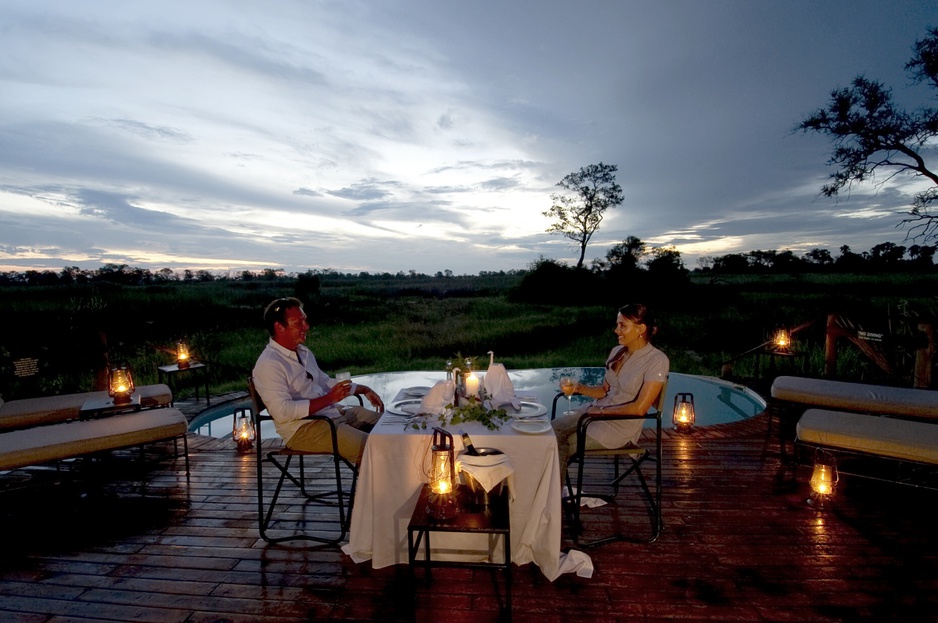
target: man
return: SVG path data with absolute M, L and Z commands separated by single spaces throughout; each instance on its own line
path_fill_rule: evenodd
M 310 415 L 326 415 L 336 423 L 339 454 L 355 465 L 360 463 L 368 432 L 377 422 L 384 407 L 382 400 L 371 388 L 346 381 L 338 382 L 321 371 L 312 352 L 304 345 L 309 327 L 301 302 L 293 297 L 274 300 L 265 310 L 263 319 L 271 340 L 259 357 L 252 373 L 255 387 L 273 419 L 277 433 L 285 440 L 287 448 L 316 452 L 329 452 L 332 448 L 330 429 L 327 422 L 303 419 Z M 352 407 L 338 404 L 350 395 L 360 395 L 367 398 L 376 411 L 359 406 Z

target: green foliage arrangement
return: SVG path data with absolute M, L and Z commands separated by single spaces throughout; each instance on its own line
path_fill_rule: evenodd
M 484 425 L 488 430 L 498 430 L 509 417 L 505 409 L 490 409 L 485 406 L 486 401 L 470 398 L 467 403 L 458 406 L 448 405 L 446 410 L 438 417 L 442 425 L 457 424 L 468 422 L 478 422 Z M 487 394 L 484 398 L 490 398 Z

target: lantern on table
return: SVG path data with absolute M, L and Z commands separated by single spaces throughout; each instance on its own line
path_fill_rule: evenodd
M 428 486 L 430 490 L 428 498 L 427 513 L 430 517 L 438 521 L 444 521 L 454 518 L 459 512 L 455 488 L 456 484 L 453 437 L 449 432 L 434 426 L 431 450 L 431 461 Z
M 676 393 L 674 401 L 674 405 L 672 415 L 672 422 L 675 428 L 680 432 L 689 432 L 695 423 L 695 413 L 694 398 L 692 393 Z
M 246 452 L 252 449 L 256 437 L 251 410 L 242 408 L 235 411 L 233 415 L 233 425 L 232 436 L 240 452 Z
M 179 340 L 176 345 L 176 349 L 177 367 L 180 369 L 186 369 L 190 364 L 190 353 L 188 345 L 185 341 Z
M 839 479 L 839 475 L 835 459 L 830 453 L 819 449 L 816 453 L 812 474 L 809 482 L 811 493 L 807 501 L 811 505 L 817 508 L 824 508 L 827 501 L 832 497 Z
M 108 393 L 115 404 L 123 404 L 131 402 L 131 397 L 135 390 L 131 369 L 125 363 L 111 368 L 109 374 Z

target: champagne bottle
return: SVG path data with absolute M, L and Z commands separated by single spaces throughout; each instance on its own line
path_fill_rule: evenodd
M 473 456 L 478 456 L 479 454 L 477 450 L 474 447 L 468 434 L 463 431 L 461 434 L 466 454 Z

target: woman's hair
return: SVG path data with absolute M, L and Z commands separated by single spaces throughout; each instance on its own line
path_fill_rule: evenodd
M 275 323 L 286 324 L 286 311 L 291 308 L 296 307 L 302 308 L 302 302 L 294 297 L 287 297 L 274 300 L 265 308 L 264 315 L 264 325 L 268 333 L 271 337 L 275 337 Z
M 622 316 L 637 324 L 644 324 L 647 330 L 646 339 L 651 340 L 658 330 L 658 325 L 654 314 L 645 304 L 633 303 L 621 307 L 618 311 Z

